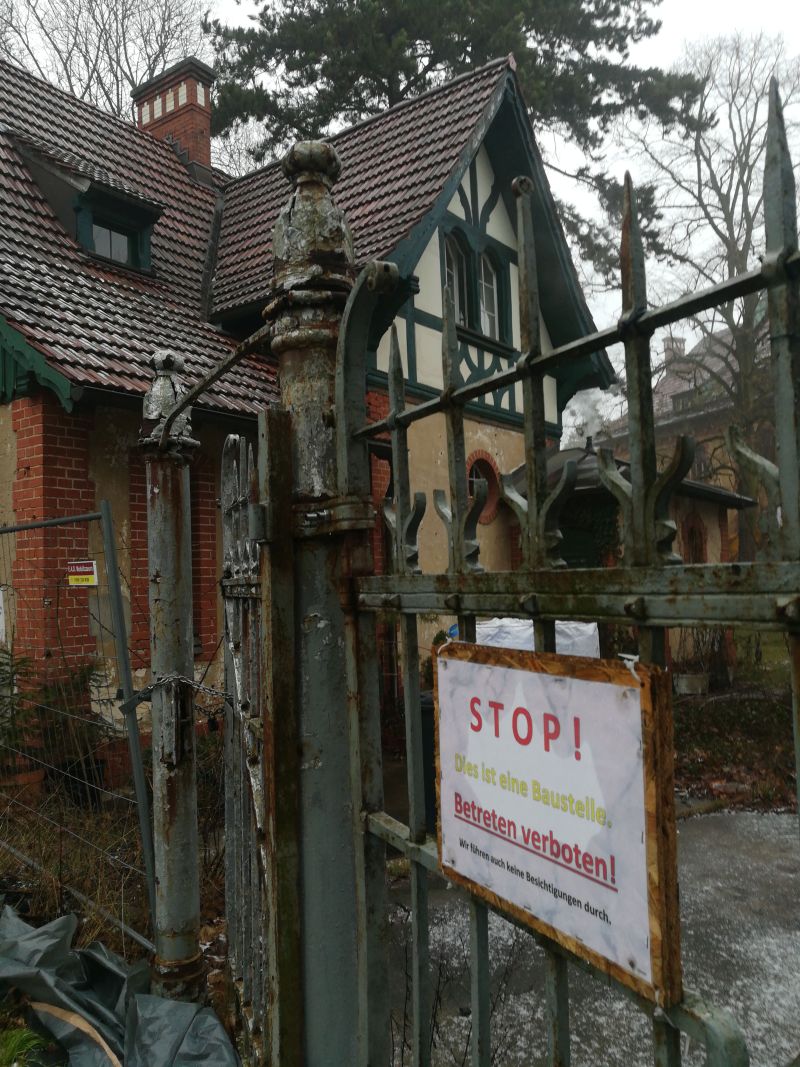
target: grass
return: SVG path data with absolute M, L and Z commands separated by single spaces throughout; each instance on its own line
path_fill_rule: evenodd
M 48 1049 L 48 1042 L 38 1034 L 25 1026 L 17 1007 L 7 999 L 0 1005 L 0 1067 L 35 1067 L 43 1062 L 38 1055 Z
M 0 1067 L 31 1067 L 41 1063 L 38 1053 L 47 1047 L 46 1042 L 34 1032 L 24 1028 L 17 1028 L 0 1033 Z

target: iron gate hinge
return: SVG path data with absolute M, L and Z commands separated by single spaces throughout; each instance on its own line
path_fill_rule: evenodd
M 371 500 L 353 496 L 328 500 L 322 505 L 300 505 L 295 507 L 294 524 L 294 535 L 299 538 L 310 538 L 335 533 L 360 530 L 370 530 L 375 526 L 376 512 Z
M 276 539 L 275 516 L 275 508 L 269 501 L 260 503 L 251 503 L 248 507 L 248 535 L 250 540 L 262 544 L 272 544 Z

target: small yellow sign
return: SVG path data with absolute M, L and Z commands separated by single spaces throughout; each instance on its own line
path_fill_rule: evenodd
M 94 587 L 98 586 L 98 579 L 97 564 L 95 560 L 83 560 L 67 562 L 67 584 L 71 586 Z

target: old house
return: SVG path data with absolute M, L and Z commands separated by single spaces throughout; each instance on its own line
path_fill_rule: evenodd
M 678 532 L 677 549 L 686 561 L 698 563 L 726 561 L 745 557 L 762 535 L 758 523 L 764 519 L 763 509 L 734 503 L 759 494 L 758 483 L 741 486 L 742 470 L 730 455 L 726 433 L 732 424 L 747 424 L 747 438 L 765 458 L 775 461 L 774 419 L 770 411 L 771 402 L 767 340 L 763 319 L 749 385 L 751 413 L 745 417 L 740 398 L 747 388 L 736 352 L 736 341 L 727 329 L 705 335 L 687 350 L 685 338 L 670 335 L 665 339 L 661 359 L 656 365 L 653 385 L 656 443 L 660 463 L 668 462 L 677 436 L 690 434 L 695 440 L 695 458 L 689 477 L 709 489 L 702 506 L 697 498 L 674 504 Z M 629 444 L 627 417 L 623 415 L 604 428 L 602 439 L 618 456 L 627 457 Z M 742 539 L 751 546 L 740 555 Z
M 197 380 L 258 326 L 271 278 L 271 229 L 290 189 L 278 163 L 231 181 L 210 166 L 210 135 L 213 71 L 190 58 L 135 91 L 139 127 L 101 112 L 6 62 L 0 63 L 0 179 L 2 202 L 0 301 L 0 520 L 11 523 L 92 511 L 101 497 L 111 499 L 117 529 L 135 668 L 143 681 L 148 661 L 144 465 L 137 446 L 142 397 L 152 378 L 150 360 L 155 349 L 172 348 L 185 357 L 187 382 Z M 420 291 L 396 311 L 410 400 L 428 397 L 441 385 L 440 346 L 443 284 L 454 292 L 464 378 L 475 378 L 515 360 L 519 339 L 513 176 L 526 173 L 535 183 L 535 217 L 542 290 L 544 347 L 562 343 L 592 328 L 509 57 L 483 67 L 333 137 L 343 168 L 334 192 L 352 227 L 357 264 L 376 258 L 394 260 L 403 275 L 418 275 Z M 257 411 L 277 397 L 274 371 L 268 359 L 254 354 L 212 389 L 195 408 L 194 427 L 202 446 L 192 469 L 196 654 L 201 664 L 215 658 L 220 630 L 217 585 L 220 570 L 217 501 L 221 446 L 228 431 L 251 432 Z M 488 567 L 505 568 L 514 564 L 515 531 L 496 490 L 498 473 L 516 468 L 524 460 L 518 394 L 510 390 L 466 411 L 470 472 L 491 482 L 480 534 Z M 27 544 L 48 559 L 47 569 L 24 580 L 41 584 L 42 619 L 25 638 L 40 655 L 57 640 L 48 613 L 48 588 L 62 583 L 67 560 L 91 555 L 96 547 L 58 529 L 31 533 Z M 554 443 L 560 436 L 561 411 L 577 389 L 608 385 L 614 375 L 600 351 L 547 382 L 548 421 Z M 428 419 L 411 436 L 411 463 L 416 487 L 428 491 L 445 481 L 443 432 Z M 375 336 L 368 396 L 373 415 L 386 412 L 387 336 Z M 435 516 L 427 517 L 421 537 L 422 566 L 436 568 L 447 554 Z M 373 460 L 373 494 L 379 504 L 389 482 L 389 466 L 379 447 Z M 96 638 L 86 617 L 69 638 L 90 649 Z M 16 559 L 3 583 L 23 581 L 24 560 Z M 376 566 L 382 568 L 382 532 L 375 527 Z

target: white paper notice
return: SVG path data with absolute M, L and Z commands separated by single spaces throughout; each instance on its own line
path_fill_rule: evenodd
M 527 670 L 462 661 L 444 656 L 438 658 L 439 737 L 442 864 L 586 946 L 648 984 L 652 981 L 648 908 L 643 759 L 640 695 L 639 687 L 561 677 Z

